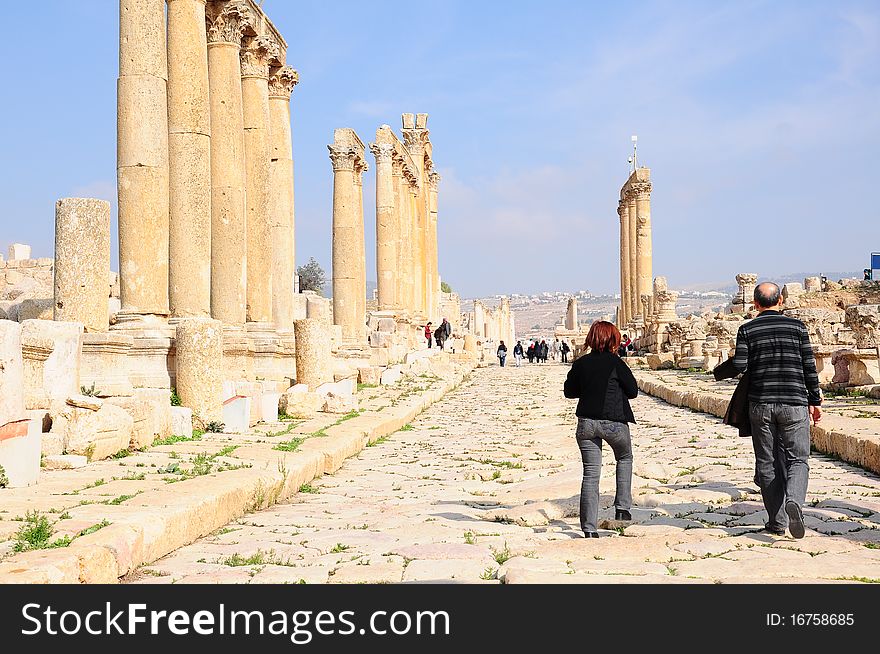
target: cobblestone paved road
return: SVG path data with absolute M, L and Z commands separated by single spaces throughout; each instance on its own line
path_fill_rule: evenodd
M 627 528 L 601 530 L 601 539 L 582 539 L 576 511 L 582 465 L 574 439 L 574 403 L 560 396 L 567 366 L 553 365 L 477 369 L 469 380 L 408 427 L 350 460 L 336 474 L 320 479 L 286 503 L 254 513 L 134 574 L 128 581 L 139 583 L 422 582 L 437 580 L 476 583 L 568 582 L 573 583 L 656 583 L 880 581 L 880 477 L 823 456 L 813 455 L 806 516 L 807 536 L 801 540 L 758 533 L 765 517 L 753 478 L 751 444 L 717 419 L 642 396 L 633 405 L 640 423 L 635 429 L 634 523 Z M 612 516 L 613 462 L 607 448 L 602 480 L 603 519 Z

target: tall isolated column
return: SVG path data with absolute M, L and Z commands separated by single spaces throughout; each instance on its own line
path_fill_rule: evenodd
M 293 303 L 295 264 L 294 169 L 291 130 L 291 94 L 299 79 L 297 71 L 286 66 L 272 71 L 269 83 L 270 140 L 270 182 L 269 229 L 271 242 L 272 276 L 272 316 L 277 329 L 292 330 L 294 319 Z
M 619 316 L 618 321 L 621 327 L 627 324 L 630 318 L 630 310 L 631 306 L 630 301 L 630 253 L 629 230 L 629 217 L 627 204 L 621 199 L 618 208 L 618 212 L 620 223 L 620 291 L 621 295 Z
M 270 322 L 272 318 L 273 271 L 272 262 L 270 214 L 270 121 L 269 98 L 269 61 L 278 57 L 278 45 L 267 37 L 262 36 L 249 39 L 241 52 L 241 77 L 243 105 L 244 142 L 246 177 L 247 273 L 246 305 L 248 322 Z
M 637 208 L 634 194 L 628 189 L 626 195 L 630 253 L 630 310 L 628 316 L 630 321 L 635 320 L 641 313 L 641 307 L 638 290 L 638 251 L 637 228 Z
M 121 309 L 126 313 L 168 315 L 168 286 L 169 176 L 166 26 L 165 0 L 120 0 L 120 18 L 119 75 L 117 91 L 117 155 Z
M 419 191 L 413 206 L 414 232 L 413 237 L 415 310 L 426 315 L 429 308 L 428 304 L 427 238 L 427 192 L 425 158 L 425 148 L 429 135 L 426 125 L 427 116 L 423 114 L 403 114 L 402 119 L 403 127 L 402 131 L 407 149 L 415 167 L 420 186 Z
M 383 311 L 397 308 L 397 298 L 396 279 L 399 269 L 397 265 L 397 227 L 394 214 L 395 194 L 395 180 L 392 163 L 394 145 L 390 143 L 372 143 L 370 149 L 376 160 L 376 210 L 377 286 L 378 309 Z
M 168 70 L 169 189 L 170 199 L 169 232 L 169 278 L 168 289 L 171 314 L 176 317 L 197 316 L 210 316 L 211 260 L 211 180 L 210 157 L 210 115 L 206 23 L 206 0 L 167 0 Z
M 357 153 L 353 146 L 346 144 L 334 145 L 329 146 L 334 175 L 333 197 L 332 254 L 333 317 L 335 325 L 341 325 L 344 339 L 350 341 L 360 340 L 360 333 L 363 322 L 358 316 L 359 269 L 357 235 L 359 223 L 356 214 L 358 202 L 356 196 L 354 179 Z
M 244 132 L 240 54 L 243 32 L 250 27 L 251 15 L 247 3 L 238 1 L 212 7 L 207 34 L 211 120 L 211 200 L 212 222 L 211 255 L 211 313 L 214 318 L 230 324 L 243 324 L 246 320 L 247 253 Z
M 643 181 L 633 185 L 637 207 L 637 237 L 638 259 L 638 295 L 652 295 L 653 287 L 652 242 L 652 229 L 650 211 L 650 195 L 652 188 L 650 181 Z M 639 169 L 645 171 L 647 179 L 647 169 Z

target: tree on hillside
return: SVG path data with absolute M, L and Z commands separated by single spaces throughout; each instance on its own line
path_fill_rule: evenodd
M 326 274 L 314 257 L 310 257 L 309 261 L 305 265 L 297 267 L 297 273 L 299 277 L 300 292 L 309 291 L 314 291 L 319 295 L 323 295 L 323 289 L 327 282 Z
M 451 286 L 445 281 L 441 281 L 441 292 L 446 293 L 452 293 L 453 291 Z

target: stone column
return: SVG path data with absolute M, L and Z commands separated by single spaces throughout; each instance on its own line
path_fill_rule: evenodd
M 270 214 L 270 155 L 269 61 L 278 58 L 279 46 L 266 36 L 249 38 L 241 51 L 241 76 L 243 107 L 244 143 L 246 178 L 247 277 L 246 303 L 247 307 L 246 317 L 249 322 L 271 322 L 272 316 L 273 277 Z
M 362 157 L 354 169 L 355 216 L 357 221 L 356 236 L 355 240 L 358 252 L 356 259 L 358 280 L 357 289 L 357 317 L 361 326 L 359 334 L 365 331 L 366 317 L 366 295 L 367 291 L 366 278 L 365 226 L 363 202 L 363 175 L 368 169 L 368 165 Z
M 169 156 L 168 144 L 167 62 L 164 0 L 120 0 L 120 32 L 117 122 L 117 150 L 120 286 L 122 311 L 129 313 L 166 315 L 168 311 Z
M 169 191 L 170 203 L 169 228 L 169 280 L 168 289 L 171 315 L 178 317 L 210 315 L 211 265 L 211 216 L 210 119 L 205 0 L 167 0 L 168 66 Z
M 273 71 L 269 86 L 270 134 L 271 141 L 270 168 L 270 195 L 269 216 L 272 265 L 272 315 L 277 329 L 292 330 L 294 318 L 293 304 L 295 264 L 294 193 L 294 169 L 291 134 L 291 94 L 299 79 L 297 71 L 285 66 Z
M 376 230 L 378 307 L 380 311 L 389 310 L 397 308 L 397 292 L 396 285 L 399 272 L 397 261 L 397 240 L 399 236 L 395 219 L 395 177 L 392 164 L 393 152 L 393 143 L 374 143 L 369 146 L 376 160 Z
M 577 331 L 579 328 L 578 313 L 577 300 L 574 296 L 568 299 L 565 323 L 565 328 L 570 331 Z
M 408 311 L 409 307 L 407 299 L 406 282 L 406 258 L 405 249 L 407 245 L 404 232 L 405 228 L 405 214 L 403 202 L 406 196 L 405 183 L 403 175 L 403 160 L 395 153 L 392 157 L 392 173 L 394 188 L 394 199 L 393 222 L 395 233 L 396 255 L 396 269 L 393 276 L 395 292 L 395 308 L 399 311 Z
M 650 295 L 652 291 L 653 276 L 652 259 L 652 231 L 650 211 L 650 195 L 652 188 L 650 181 L 639 181 L 632 186 L 635 195 L 637 208 L 637 242 L 638 260 L 637 264 L 638 290 L 639 295 Z M 647 169 L 640 169 L 639 173 L 645 170 L 645 179 L 649 178 Z
M 213 317 L 229 324 L 243 324 L 246 320 L 247 254 L 244 133 L 240 49 L 243 32 L 250 27 L 251 16 L 249 6 L 244 2 L 212 5 L 207 35 L 211 118 L 211 200 L 212 222 L 211 253 L 211 312 Z
M 427 219 L 427 192 L 425 158 L 426 145 L 429 141 L 429 134 L 426 125 L 427 115 L 402 114 L 403 134 L 407 149 L 416 169 L 415 173 L 420 186 L 413 202 L 413 222 L 414 228 L 413 241 L 415 311 L 426 315 L 429 309 L 428 296 L 427 241 L 428 228 Z
M 318 319 L 309 318 L 295 321 L 296 359 L 297 384 L 307 384 L 310 391 L 315 391 L 321 384 L 333 381 L 331 368 L 330 335 L 325 322 Z
M 743 305 L 745 308 L 743 312 L 747 312 L 754 300 L 754 291 L 756 287 L 758 275 L 751 273 L 741 273 L 736 275 L 736 280 L 739 286 L 738 293 L 735 304 Z
M 627 210 L 627 214 L 629 237 L 630 272 L 629 283 L 629 290 L 630 308 L 628 312 L 628 317 L 630 322 L 634 321 L 639 316 L 641 309 L 638 288 L 638 250 L 637 227 L 637 211 L 635 197 L 629 188 L 626 193 L 625 199 Z
M 441 180 L 440 175 L 432 170 L 428 175 L 428 231 L 429 253 L 429 285 L 430 315 L 438 315 L 439 310 L 440 288 L 439 261 L 438 230 L 438 202 L 439 184 Z
M 108 303 L 110 292 L 108 277 L 110 266 L 110 203 L 95 199 L 68 198 L 58 200 L 55 207 L 54 316 L 54 320 L 82 323 L 87 332 L 105 332 L 109 330 L 109 307 Z
M 354 146 L 347 144 L 333 145 L 329 146 L 334 175 L 333 198 L 332 258 L 333 311 L 334 324 L 342 326 L 343 339 L 350 341 L 361 341 L 363 320 L 358 317 L 359 306 L 357 297 L 360 289 L 358 231 L 359 223 L 356 213 L 358 203 L 354 178 L 357 158 L 357 152 Z
M 182 318 L 176 326 L 176 375 L 175 388 L 183 406 L 191 408 L 194 416 L 205 422 L 222 420 L 223 345 L 221 321 L 208 318 L 193 318 Z
M 629 214 L 627 205 L 624 200 L 620 200 L 618 208 L 618 212 L 620 223 L 620 290 L 621 294 L 620 307 L 618 318 L 619 327 L 622 327 L 629 323 L 631 306 L 630 297 L 630 283 L 631 279 L 630 268 Z

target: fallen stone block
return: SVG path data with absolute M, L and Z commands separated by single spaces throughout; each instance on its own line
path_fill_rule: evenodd
M 37 299 L 25 299 L 20 302 L 18 312 L 18 320 L 21 321 L 34 319 L 52 321 L 54 314 L 54 300 L 51 298 L 41 298 Z
M 36 484 L 38 479 L 40 470 L 41 442 L 41 431 L 40 424 L 33 420 L 23 420 L 3 425 L 0 430 L 0 478 L 6 486 L 13 488 L 30 486 Z
M 177 406 L 171 406 L 171 435 L 188 436 L 192 434 L 193 429 L 192 408 Z
M 649 354 L 647 357 L 647 366 L 653 370 L 672 369 L 675 367 L 674 353 L 660 353 L 658 354 Z
M 402 366 L 392 366 L 383 372 L 380 378 L 381 385 L 392 385 L 398 383 L 403 377 Z
M 341 395 L 331 392 L 326 395 L 325 403 L 322 410 L 327 413 L 340 414 L 345 414 L 358 410 L 358 402 L 356 398 L 351 395 Z
M 51 433 L 61 435 L 63 448 L 66 453 L 84 455 L 91 461 L 102 460 L 130 447 L 135 420 L 122 408 L 105 402 L 98 410 L 67 405 L 54 405 L 52 412 L 52 426 Z
M 362 367 L 358 369 L 358 380 L 360 384 L 372 386 L 378 386 L 381 381 L 382 368 L 374 366 L 367 367 Z
M 299 385 L 292 388 L 280 396 L 279 407 L 281 413 L 291 417 L 302 418 L 307 418 L 312 417 L 323 409 L 326 401 L 324 396 L 314 392 L 309 392 L 307 385 Z
M 222 421 L 224 425 L 224 432 L 229 433 L 243 433 L 247 432 L 250 426 L 251 402 L 251 398 L 242 396 L 235 396 L 228 399 L 223 403 L 222 412 Z
M 42 458 L 42 468 L 49 470 L 78 469 L 86 466 L 88 462 L 87 457 L 80 455 L 49 455 Z

